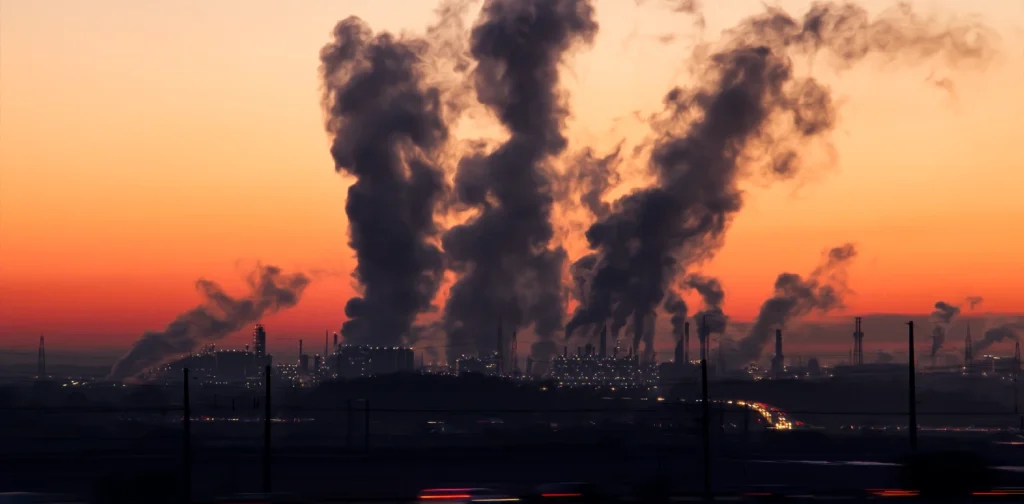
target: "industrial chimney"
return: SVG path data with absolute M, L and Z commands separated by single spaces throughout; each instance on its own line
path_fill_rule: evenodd
M 782 333 L 781 329 L 777 329 L 775 337 L 775 354 L 772 359 L 771 364 L 771 370 L 773 377 L 777 378 L 783 375 L 785 368 L 783 349 Z
M 863 339 L 864 335 L 861 325 L 862 321 L 861 317 L 855 317 L 855 330 L 853 334 L 854 344 L 852 361 L 855 365 L 863 365 Z

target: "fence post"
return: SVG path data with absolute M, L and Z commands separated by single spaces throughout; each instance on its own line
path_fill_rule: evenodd
M 743 406 L 743 458 L 743 477 L 744 487 L 745 489 L 749 482 L 748 477 L 748 465 L 750 457 L 750 437 L 749 422 L 750 414 L 748 406 Z
M 264 483 L 264 493 L 269 494 L 272 488 L 271 481 L 271 420 L 272 416 L 271 403 L 271 365 L 265 366 L 265 394 L 264 431 L 263 475 Z
M 908 322 L 909 330 L 909 416 L 910 446 L 912 451 L 916 451 L 917 447 L 917 424 L 916 401 L 916 386 L 915 382 L 916 376 L 914 339 L 914 321 Z
M 183 374 L 184 381 L 183 390 L 183 492 L 182 497 L 183 502 L 187 504 L 191 501 L 191 484 L 192 464 L 191 457 L 190 424 L 191 412 L 190 403 L 189 380 L 189 369 L 184 367 Z
M 703 434 L 703 441 L 704 491 L 705 497 L 710 498 L 711 492 L 711 479 L 710 468 L 711 464 L 710 447 L 710 407 L 708 393 L 708 382 L 707 363 L 706 358 L 701 360 L 702 385 L 702 394 L 703 416 L 702 420 Z

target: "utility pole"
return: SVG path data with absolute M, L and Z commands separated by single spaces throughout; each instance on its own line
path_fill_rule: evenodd
M 703 421 L 703 454 L 704 476 L 704 493 L 706 498 L 709 498 L 711 494 L 711 479 L 710 468 L 711 464 L 710 447 L 710 407 L 708 393 L 708 385 L 707 356 L 705 351 L 701 351 L 702 393 Z M 701 327 L 701 334 L 705 337 L 701 340 L 706 342 L 707 334 L 706 316 L 702 318 Z
M 191 481 L 192 465 L 191 458 L 190 425 L 191 412 L 190 405 L 189 378 L 189 369 L 184 367 L 183 374 L 184 379 L 183 396 L 183 482 L 182 501 L 187 504 L 191 501 Z
M 264 429 L 263 477 L 264 483 L 264 494 L 270 494 L 272 489 L 271 480 L 271 417 L 272 413 L 271 406 L 271 365 L 265 366 L 265 396 Z
M 917 447 L 917 423 L 916 400 L 916 375 L 914 337 L 914 321 L 908 321 L 909 333 L 909 340 L 908 344 L 909 356 L 909 420 L 910 446 L 912 451 L 916 451 Z

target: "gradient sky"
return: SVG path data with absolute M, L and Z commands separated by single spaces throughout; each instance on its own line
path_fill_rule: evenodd
M 63 348 L 127 345 L 146 329 L 158 329 L 198 301 L 193 282 L 203 276 L 234 290 L 257 259 L 291 271 L 316 269 L 337 272 L 317 279 L 298 308 L 267 319 L 271 347 L 340 327 L 343 304 L 353 291 L 343 203 L 347 181 L 334 172 L 319 106 L 318 52 L 336 21 L 355 13 L 379 30 L 420 30 L 433 21 L 433 2 L 421 0 L 327 0 L 295 2 L 244 0 L 140 2 L 136 0 L 8 0 L 3 4 L 0 67 L 0 347 L 32 347 L 39 333 Z M 850 240 L 862 251 L 851 271 L 850 313 L 924 313 L 939 299 L 957 301 L 968 295 L 984 295 L 986 312 L 1020 312 L 1024 302 L 1023 230 L 1024 106 L 1024 4 L 1021 0 L 951 1 L 916 2 L 928 14 L 974 13 L 1001 34 L 1001 56 L 982 71 L 953 71 L 930 63 L 911 68 L 867 64 L 838 78 L 824 67 L 815 71 L 842 98 L 841 123 L 834 136 L 838 162 L 797 185 L 753 186 L 720 254 L 704 271 L 719 276 L 727 290 L 726 312 L 738 319 L 751 319 L 780 271 L 808 272 L 823 249 Z M 563 76 L 572 96 L 571 147 L 610 148 L 619 136 L 637 134 L 640 126 L 619 120 L 635 111 L 653 112 L 671 85 L 684 82 L 688 39 L 696 36 L 688 20 L 650 5 L 640 8 L 626 0 L 597 0 L 600 35 L 593 49 L 577 55 Z M 706 40 L 762 7 L 755 0 L 708 1 Z M 929 83 L 929 77 L 955 80 L 955 95 Z M 780 2 L 788 11 L 800 14 L 810 1 Z M 682 36 L 675 44 L 659 44 L 657 37 L 671 32 Z M 875 11 L 893 2 L 871 1 L 862 3 Z

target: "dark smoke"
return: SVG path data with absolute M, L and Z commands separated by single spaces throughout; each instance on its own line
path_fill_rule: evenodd
M 935 309 L 931 315 L 931 317 L 935 322 L 947 325 L 951 323 L 953 318 L 960 313 L 960 307 L 952 305 L 943 301 L 940 301 L 935 303 L 934 307 Z
M 876 357 L 876 362 L 881 363 L 891 363 L 894 359 L 893 355 L 890 353 L 882 350 L 878 350 Z
M 699 328 L 702 324 L 704 328 L 703 335 L 699 330 L 697 335 L 701 338 L 711 334 L 724 334 L 727 328 L 728 320 L 721 307 L 724 301 L 724 290 L 717 279 L 695 274 L 688 277 L 685 281 L 686 285 L 696 290 L 702 299 L 703 309 L 694 315 Z
M 1005 341 L 1019 341 L 1024 330 L 1024 321 L 1018 320 L 1014 322 L 1004 323 L 990 329 L 986 330 L 981 341 L 977 342 L 974 346 L 972 350 L 974 354 L 979 355 L 993 344 Z
M 663 308 L 669 315 L 672 328 L 673 341 L 681 341 L 684 335 L 685 325 L 688 313 L 688 308 L 684 300 L 674 291 L 670 290 L 666 296 Z
M 162 332 L 147 332 L 135 343 L 130 351 L 115 364 L 108 375 L 108 379 L 121 380 L 134 377 L 145 370 L 173 359 L 204 343 L 222 339 L 250 324 L 256 323 L 264 316 L 296 305 L 310 281 L 306 275 L 300 273 L 288 275 L 282 273 L 278 267 L 268 265 L 259 267 L 246 278 L 251 292 L 244 298 L 234 298 L 224 292 L 218 284 L 202 278 L 195 283 L 203 298 L 202 304 L 178 316 Z
M 590 212 L 594 217 L 601 218 L 610 213 L 612 206 L 603 199 L 607 191 L 620 181 L 618 167 L 621 161 L 620 155 L 621 143 L 614 151 L 604 156 L 597 156 L 592 149 L 588 148 L 583 150 L 572 162 L 568 171 L 570 178 L 571 193 L 579 194 L 580 204 Z
M 739 180 L 753 172 L 765 172 L 770 178 L 791 179 L 800 174 L 801 155 L 808 143 L 825 138 L 835 126 L 835 110 L 829 89 L 812 78 L 794 77 L 792 57 L 825 54 L 845 68 L 875 54 L 916 63 L 941 55 L 952 64 L 964 59 L 984 59 L 990 55 L 984 30 L 974 25 L 938 26 L 904 8 L 872 22 L 864 10 L 854 5 L 815 4 L 801 21 L 771 6 L 765 13 L 749 18 L 725 34 L 725 39 L 707 58 L 699 59 L 698 85 L 690 89 L 673 89 L 665 98 L 665 115 L 652 123 L 655 134 L 649 167 L 658 181 L 651 187 L 640 189 L 614 203 L 612 213 L 594 223 L 586 233 L 594 264 L 587 283 L 587 303 L 578 308 L 565 328 L 568 336 L 578 328 L 599 326 L 610 320 L 613 327 L 625 325 L 624 319 L 647 316 L 662 301 L 668 284 L 698 263 L 712 257 L 721 246 L 732 219 L 743 206 Z M 748 353 L 760 355 L 760 343 L 747 347 Z M 787 278 L 780 278 L 780 289 L 785 290 Z
M 983 297 L 979 296 L 967 296 L 966 301 L 970 310 L 973 310 L 984 301 Z
M 395 37 L 387 33 L 374 34 L 364 22 L 352 16 L 338 23 L 333 32 L 333 41 L 320 51 L 326 129 L 332 138 L 331 152 L 337 172 L 343 171 L 357 178 L 348 191 L 346 206 L 351 244 L 358 261 L 354 274 L 362 286 L 362 296 L 350 299 L 345 306 L 346 321 L 341 332 L 347 343 L 395 345 L 415 339 L 410 330 L 418 314 L 429 310 L 443 274 L 443 256 L 434 241 L 437 231 L 433 220 L 435 204 L 445 187 L 443 174 L 435 161 L 448 135 L 440 89 L 424 85 L 423 60 L 429 46 L 422 40 Z
M 824 312 L 843 308 L 843 295 L 848 292 L 846 285 L 846 267 L 856 255 L 856 249 L 851 243 L 828 250 L 825 260 L 805 279 L 799 275 L 791 273 L 779 274 L 774 286 L 775 292 L 774 296 L 763 303 L 756 320 L 746 336 L 738 343 L 737 350 L 739 363 L 755 362 L 760 358 L 762 350 L 771 340 L 775 329 L 786 327 L 789 322 L 816 310 Z
M 466 223 L 452 228 L 443 237 L 444 250 L 454 270 L 460 275 L 451 291 L 444 311 L 449 348 L 464 348 L 475 341 L 477 349 L 493 348 L 495 322 L 500 316 L 513 330 L 532 325 L 538 338 L 531 351 L 535 358 L 544 359 L 555 353 L 553 334 L 561 327 L 564 307 L 560 281 L 566 252 L 550 245 L 554 233 L 551 222 L 553 173 L 548 161 L 565 150 L 567 142 L 562 132 L 568 113 L 564 94 L 559 89 L 559 65 L 574 46 L 591 43 L 598 30 L 589 0 L 529 0 L 523 1 L 487 0 L 471 35 L 470 51 L 477 63 L 473 76 L 478 100 L 493 111 L 511 136 L 493 152 L 474 155 L 461 161 L 455 180 L 455 191 L 461 205 L 478 210 L 478 214 Z M 458 356 L 450 350 L 449 361 Z
M 943 301 L 937 301 L 934 306 L 935 310 L 931 313 L 931 318 L 935 326 L 932 333 L 932 337 L 931 356 L 934 357 L 941 348 L 944 343 L 946 333 L 952 321 L 960 312 L 960 307 L 952 305 Z

